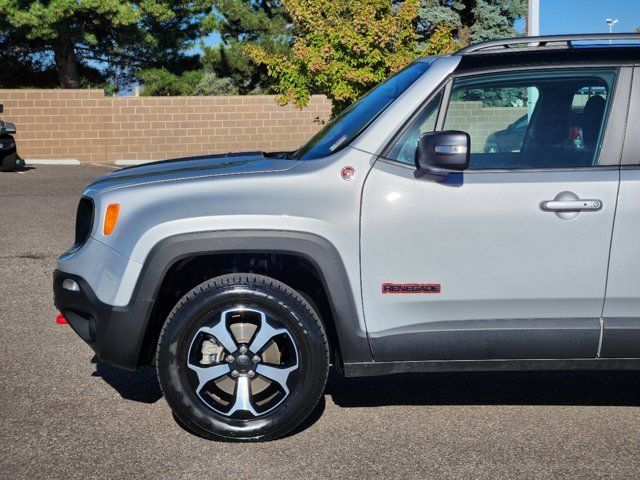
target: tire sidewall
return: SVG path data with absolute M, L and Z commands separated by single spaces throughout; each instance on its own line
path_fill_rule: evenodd
M 178 306 L 169 316 L 158 349 L 157 361 L 159 379 L 166 399 L 177 417 L 187 426 L 204 437 L 220 437 L 228 439 L 259 439 L 264 436 L 275 437 L 285 434 L 299 424 L 314 408 L 324 388 L 328 366 L 328 355 L 324 336 L 304 299 L 286 295 L 278 289 L 260 282 L 244 282 L 231 285 L 213 286 L 208 282 L 204 288 L 196 287 L 194 296 Z M 232 419 L 213 410 L 200 399 L 189 382 L 189 376 L 194 373 L 187 367 L 187 357 L 192 340 L 199 328 L 205 325 L 212 326 L 211 317 L 205 314 L 211 310 L 220 311 L 236 305 L 256 308 L 266 311 L 289 330 L 297 349 L 298 366 L 296 383 L 289 382 L 290 394 L 272 410 L 255 419 L 247 420 Z

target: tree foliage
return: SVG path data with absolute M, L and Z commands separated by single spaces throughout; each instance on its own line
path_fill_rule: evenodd
M 82 87 L 111 85 L 117 88 L 128 84 L 135 78 L 143 78 L 147 93 L 155 91 L 173 95 L 191 92 L 278 93 L 282 101 L 292 101 L 302 107 L 312 93 L 326 93 L 339 111 L 374 85 L 418 56 L 448 52 L 467 42 L 515 35 L 514 22 L 526 14 L 526 0 L 138 0 L 0 0 L 0 86 Z M 213 31 L 220 35 L 221 42 L 214 46 L 201 45 L 202 57 L 193 48 L 194 42 Z
M 193 68 L 194 59 L 185 54 L 192 41 L 206 33 L 207 22 L 203 22 L 210 9 L 210 2 L 203 0 L 187 2 L 175 0 L 0 0 L 1 34 L 13 39 L 10 52 L 5 50 L 4 54 L 27 59 L 40 56 L 45 68 L 55 67 L 59 85 L 63 87 L 75 88 L 82 84 L 84 71 L 91 70 L 100 72 L 102 79 L 110 76 L 116 78 L 130 75 L 138 68 L 168 66 L 175 70 Z
M 335 110 L 339 111 L 380 81 L 396 71 L 417 56 L 447 53 L 472 42 L 519 35 L 514 26 L 517 20 L 525 17 L 528 0 L 282 0 L 281 15 L 292 19 L 293 48 L 290 53 L 270 50 L 256 42 L 246 41 L 244 49 L 254 61 L 267 66 L 269 75 L 275 82 L 274 88 L 282 102 L 292 102 L 299 106 L 305 106 L 311 93 L 324 93 L 333 101 Z M 235 4 L 259 4 L 248 0 L 227 0 Z
M 203 64 L 205 68 L 220 77 L 229 78 L 242 94 L 268 92 L 274 81 L 269 77 L 265 66 L 257 64 L 246 51 L 246 45 L 254 45 L 273 55 L 287 55 L 291 47 L 291 20 L 278 0 L 214 0 L 214 11 L 212 28 L 220 34 L 221 41 L 217 46 L 204 47 Z
M 159 68 L 155 69 L 147 69 L 139 73 L 138 75 L 143 84 L 143 88 L 141 94 L 144 96 L 169 96 L 194 95 L 197 86 L 203 77 L 203 72 L 199 70 L 185 72 L 179 75 L 172 73 L 164 68 Z
M 246 49 L 255 61 L 267 65 L 269 74 L 276 82 L 275 88 L 281 102 L 292 102 L 299 107 L 305 107 L 312 93 L 324 93 L 332 100 L 335 113 L 341 110 L 374 86 L 422 54 L 415 31 L 419 10 L 418 0 L 408 0 L 394 7 L 389 0 L 283 0 L 283 6 L 294 22 L 295 27 L 293 48 L 290 55 L 271 53 L 258 45 L 250 44 Z M 435 54 L 456 47 L 452 37 L 443 29 L 438 37 L 443 43 L 430 45 Z
M 198 70 L 188 71 L 178 75 L 170 72 L 163 68 L 159 69 L 148 69 L 143 71 L 138 75 L 143 85 L 142 96 L 179 96 L 202 95 L 233 95 L 238 94 L 238 90 L 229 78 L 222 78 L 218 77 L 213 73 L 207 73 L 203 70 Z
M 428 39 L 440 25 L 446 24 L 452 27 L 454 35 L 464 44 L 499 38 L 519 36 L 514 26 L 516 20 L 526 17 L 527 11 L 527 0 L 420 0 L 420 11 L 417 32 L 421 39 Z
M 205 72 L 197 86 L 196 85 L 195 95 L 215 95 L 219 96 L 234 95 L 240 94 L 239 90 L 230 77 L 220 77 L 212 72 Z

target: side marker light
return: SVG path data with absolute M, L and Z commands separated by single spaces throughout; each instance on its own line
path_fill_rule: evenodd
M 114 230 L 117 223 L 120 209 L 120 205 L 116 203 L 108 204 L 105 214 L 103 230 L 103 234 L 106 236 L 110 235 Z

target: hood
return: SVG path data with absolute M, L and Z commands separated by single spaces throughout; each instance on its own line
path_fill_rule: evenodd
M 86 189 L 89 190 L 101 190 L 150 183 L 225 175 L 254 174 L 276 172 L 289 170 L 299 164 L 299 161 L 287 159 L 285 154 L 266 154 L 258 152 L 250 152 L 248 153 L 239 153 L 191 157 L 159 161 L 121 169 L 108 174 L 99 178 Z

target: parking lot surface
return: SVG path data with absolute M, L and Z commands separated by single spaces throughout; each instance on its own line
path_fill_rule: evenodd
M 364 379 L 343 379 L 332 375 L 320 406 L 301 430 L 286 438 L 270 443 L 248 444 L 210 442 L 191 435 L 177 424 L 162 397 L 153 367 L 130 373 L 101 363 L 67 325 L 56 325 L 50 280 L 57 256 L 72 244 L 75 210 L 82 188 L 94 178 L 111 170 L 108 166 L 41 166 L 18 173 L 0 173 L 0 478 L 179 478 L 222 479 L 355 478 L 468 479 L 587 478 L 640 479 L 640 374 L 636 372 L 567 372 L 412 374 Z

